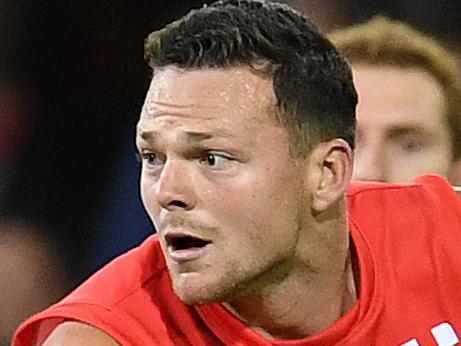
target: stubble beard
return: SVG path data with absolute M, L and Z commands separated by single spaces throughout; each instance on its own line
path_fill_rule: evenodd
M 296 266 L 296 260 L 297 244 L 302 231 L 304 222 L 303 218 L 297 215 L 296 238 L 291 245 L 274 257 L 269 262 L 267 259 L 271 254 L 259 256 L 250 260 L 244 260 L 240 257 L 235 258 L 227 263 L 223 264 L 224 268 L 216 268 L 211 273 L 220 273 L 220 275 L 214 279 L 207 282 L 198 282 L 198 280 L 194 280 L 190 283 L 184 282 L 178 277 L 174 278 L 170 272 L 173 288 L 175 293 L 182 302 L 188 305 L 201 305 L 236 301 L 244 297 L 256 296 L 261 293 L 269 294 L 274 290 L 291 274 Z
M 293 265 L 293 261 L 285 255 L 281 255 L 266 263 L 259 261 L 244 262 L 245 265 L 234 263 L 234 265 L 226 265 L 231 269 L 224 271 L 214 280 L 210 282 L 202 282 L 192 279 L 191 282 L 183 281 L 178 277 L 172 277 L 173 288 L 175 293 L 181 301 L 187 305 L 201 305 L 236 301 L 241 297 L 256 295 L 261 291 L 270 290 L 284 280 L 291 272 Z
M 184 281 L 177 277 L 172 279 L 173 288 L 175 293 L 182 302 L 188 305 L 201 305 L 219 303 L 226 301 L 237 295 L 239 291 L 245 291 L 246 282 L 249 281 L 248 276 L 252 276 L 249 273 L 243 270 L 235 269 L 229 269 L 218 277 L 212 280 L 200 280 L 200 279 Z

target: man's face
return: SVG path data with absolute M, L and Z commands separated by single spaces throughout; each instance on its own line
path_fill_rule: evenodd
M 395 67 L 383 66 L 353 65 L 354 81 L 359 97 L 357 112 L 357 119 L 358 127 L 354 179 L 394 182 L 406 182 L 421 174 L 432 173 L 447 176 L 451 165 L 451 150 L 450 137 L 444 107 L 444 99 L 440 85 L 427 73 L 421 69 L 411 68 L 406 69 Z
M 189 304 L 211 303 L 231 298 L 239 291 L 256 288 L 274 279 L 292 258 L 297 244 L 303 211 L 309 208 L 303 187 L 304 173 L 302 163 L 291 157 L 287 131 L 277 123 L 274 115 L 275 101 L 271 81 L 257 76 L 244 67 L 190 71 L 179 70 L 171 67 L 156 72 L 148 92 L 137 129 L 137 144 L 143 159 L 141 179 L 141 193 L 144 204 L 157 229 L 175 291 L 182 300 Z

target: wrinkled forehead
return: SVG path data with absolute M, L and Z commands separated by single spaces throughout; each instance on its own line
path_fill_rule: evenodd
M 275 111 L 276 106 L 271 79 L 262 77 L 245 67 L 234 67 L 225 69 L 183 70 L 172 68 L 161 70 L 156 73 L 150 85 L 137 127 L 137 141 L 143 141 L 158 138 L 152 141 L 159 143 L 167 140 L 171 143 L 203 142 L 207 140 L 217 139 L 249 144 L 274 137 L 287 136 L 285 127 L 281 126 L 277 119 Z
M 225 68 L 190 70 L 179 69 L 174 67 L 167 67 L 156 71 L 152 80 L 142 109 L 141 118 L 154 118 L 169 112 L 178 113 L 189 112 L 201 114 L 205 117 L 211 117 L 212 113 L 231 116 L 238 114 L 254 115 L 258 113 L 272 111 L 275 104 L 275 98 L 272 86 L 272 80 L 253 73 L 247 66 Z

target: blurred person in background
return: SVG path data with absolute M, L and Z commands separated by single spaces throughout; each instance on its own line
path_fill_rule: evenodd
M 331 33 L 329 37 L 352 65 L 354 81 L 359 97 L 357 113 L 357 146 L 355 152 L 355 179 L 394 182 L 406 182 L 423 173 L 439 174 L 449 178 L 454 183 L 461 184 L 461 76 L 457 59 L 437 41 L 402 22 L 381 17 L 376 17 L 365 23 L 352 26 Z
M 56 244 L 45 236 L 43 231 L 33 224 L 4 215 L 0 219 L 0 309 L 1 313 L 0 322 L 0 345 L 5 346 L 9 345 L 13 333 L 18 324 L 31 314 L 57 301 L 68 291 L 68 276 L 63 259 Z

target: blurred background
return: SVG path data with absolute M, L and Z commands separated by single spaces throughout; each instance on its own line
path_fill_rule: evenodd
M 184 14 L 192 7 L 199 7 L 204 1 L 180 0 L 56 1 L 0 0 L 0 345 L 7 345 L 12 332 L 21 320 L 61 297 L 109 260 L 138 243 L 154 231 L 139 201 L 137 181 L 139 168 L 135 158 L 134 129 L 149 81 L 149 70 L 143 59 L 143 41 L 149 32 Z M 365 20 L 379 13 L 405 21 L 443 41 L 459 55 L 461 44 L 461 0 L 386 0 L 376 1 L 354 0 L 293 0 L 285 1 L 305 13 L 325 32 Z

